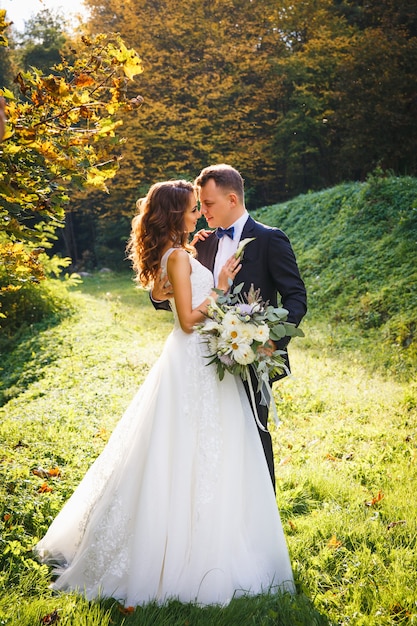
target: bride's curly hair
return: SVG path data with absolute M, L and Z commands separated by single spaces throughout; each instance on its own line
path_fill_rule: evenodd
M 194 194 L 195 189 L 192 183 L 184 180 L 173 180 L 154 184 L 150 189 L 146 197 L 138 200 L 136 204 L 139 212 L 132 220 L 132 229 L 129 241 L 127 246 L 128 258 L 132 260 L 133 268 L 136 273 L 136 280 L 146 287 L 152 284 L 158 271 L 163 251 L 168 243 L 192 251 L 194 250 L 188 243 L 188 234 L 184 229 L 184 214 L 189 203 L 190 194 Z

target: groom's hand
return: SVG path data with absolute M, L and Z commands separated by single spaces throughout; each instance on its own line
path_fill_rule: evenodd
M 150 295 L 152 300 L 156 302 L 158 301 L 162 302 L 173 296 L 173 292 L 171 284 L 170 284 L 166 273 L 162 273 L 162 269 L 160 268 L 155 279 Z
M 203 241 L 214 231 L 204 229 L 200 229 L 197 233 L 196 232 L 191 242 L 191 245 L 194 246 L 199 241 Z
M 257 352 L 266 356 L 272 356 L 276 349 L 276 344 L 270 339 L 268 339 L 263 346 L 259 346 L 257 349 Z

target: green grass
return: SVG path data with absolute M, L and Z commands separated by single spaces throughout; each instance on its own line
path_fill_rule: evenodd
M 171 314 L 152 310 L 146 293 L 135 288 L 129 276 L 107 275 L 87 279 L 70 294 L 76 314 L 52 325 L 39 325 L 27 330 L 2 358 L 4 406 L 0 415 L 0 532 L 0 626 L 33 626 L 56 610 L 60 625 L 220 626 L 225 625 L 321 626 L 327 624 L 368 626 L 417 623 L 417 528 L 416 493 L 417 483 L 417 385 L 384 372 L 376 358 L 372 362 L 358 339 L 348 348 L 338 340 L 340 334 L 348 335 L 348 327 L 306 319 L 306 338 L 292 341 L 291 356 L 294 377 L 275 386 L 276 404 L 283 423 L 273 431 L 277 476 L 277 497 L 295 574 L 297 593 L 294 597 L 267 596 L 235 600 L 228 608 L 199 608 L 174 602 L 163 608 L 151 605 L 125 615 L 114 601 L 88 602 L 73 594 L 54 595 L 49 588 L 50 571 L 33 560 L 31 550 L 106 442 L 112 429 L 159 354 L 171 324 Z M 60 475 L 44 479 L 32 470 L 59 468 Z
M 417 480 L 416 461 L 416 407 L 417 385 L 402 385 L 366 371 L 361 364 L 349 355 L 310 349 L 297 342 L 297 349 L 293 351 L 293 367 L 297 379 L 287 381 L 279 388 L 280 406 L 283 423 L 276 434 L 275 447 L 278 466 L 280 508 L 287 521 L 286 529 L 294 565 L 299 579 L 318 604 L 338 624 L 381 624 L 410 623 L 417 618 L 415 572 L 417 568 L 416 538 L 417 534 L 417 508 L 413 495 Z

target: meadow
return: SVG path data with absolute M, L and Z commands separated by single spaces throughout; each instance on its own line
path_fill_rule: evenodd
M 173 602 L 163 608 L 151 605 L 131 611 L 110 600 L 90 603 L 74 593 L 55 595 L 50 589 L 50 570 L 33 559 L 32 549 L 103 446 L 130 399 L 157 358 L 171 326 L 171 314 L 153 311 L 145 291 L 137 290 L 129 274 L 97 274 L 70 290 L 68 315 L 35 324 L 22 331 L 2 357 L 2 402 L 0 430 L 0 527 L 1 531 L 0 626 L 33 626 L 39 624 L 77 625 L 206 626 L 309 626 L 334 625 L 379 626 L 417 623 L 417 515 L 415 494 L 417 489 L 417 386 L 411 377 L 406 380 L 389 370 L 367 343 L 343 341 L 352 330 L 343 320 L 332 322 L 308 316 L 303 326 L 306 338 L 291 341 L 293 377 L 275 385 L 274 393 L 281 424 L 273 432 L 277 479 L 277 501 L 288 543 L 297 587 L 296 596 L 265 596 L 237 599 L 225 608 L 200 608 Z

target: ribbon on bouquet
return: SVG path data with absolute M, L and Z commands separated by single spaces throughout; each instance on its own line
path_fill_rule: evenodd
M 266 374 L 265 377 L 261 375 L 253 368 L 252 369 L 258 381 L 258 387 L 257 391 L 260 391 L 261 397 L 260 404 L 267 406 L 272 406 L 273 418 L 277 427 L 280 423 L 272 393 L 272 389 L 269 383 L 269 379 Z M 255 393 L 253 388 L 251 376 L 248 367 L 247 372 L 247 379 L 254 416 L 255 416 L 255 420 L 260 430 L 264 432 L 268 432 L 266 428 L 262 424 L 259 418 L 255 398 Z

